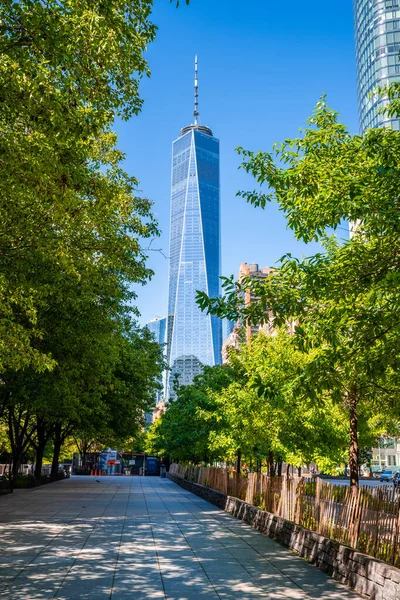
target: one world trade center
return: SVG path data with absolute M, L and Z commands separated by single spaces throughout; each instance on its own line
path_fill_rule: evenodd
M 179 136 L 172 144 L 172 170 L 171 193 L 169 290 L 167 336 L 167 360 L 170 368 L 167 397 L 173 397 L 173 382 L 178 374 L 179 385 L 191 384 L 194 376 L 200 373 L 204 365 L 216 365 L 221 363 L 222 328 L 220 319 L 202 312 L 196 302 L 196 291 L 201 290 L 213 297 L 220 295 L 220 184 L 219 161 L 219 140 L 214 137 L 210 128 L 199 124 L 198 96 L 197 56 L 195 60 L 194 124 L 182 128 Z

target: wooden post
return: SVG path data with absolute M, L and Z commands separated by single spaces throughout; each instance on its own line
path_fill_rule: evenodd
M 392 544 L 392 551 L 391 564 L 395 566 L 396 560 L 396 554 L 398 542 L 399 525 L 400 515 L 400 494 L 398 494 L 397 505 L 397 513 L 395 521 L 395 525 Z
M 315 500 L 314 513 L 315 527 L 317 532 L 320 533 L 319 520 L 320 522 L 320 506 L 321 484 L 321 479 L 317 476 L 316 483 L 316 491 Z
M 373 556 L 376 557 L 378 547 L 379 537 L 379 525 L 382 500 L 382 490 L 378 487 L 377 494 L 377 499 L 375 519 L 375 536 L 373 550 Z

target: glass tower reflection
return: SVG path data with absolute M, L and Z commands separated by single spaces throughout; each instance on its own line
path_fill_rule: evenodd
M 385 105 L 385 100 L 372 93 L 377 86 L 388 86 L 391 82 L 400 80 L 400 62 L 399 58 L 400 46 L 400 0 L 353 0 L 354 8 L 357 76 L 358 90 L 358 108 L 361 133 L 367 128 L 386 126 L 396 130 L 400 130 L 400 121 L 379 113 L 379 108 Z
M 210 129 L 197 123 L 197 106 L 195 102 L 195 124 L 182 129 L 179 138 L 173 142 L 172 153 L 169 294 L 167 337 L 167 360 L 170 367 L 168 396 L 173 396 L 173 382 L 177 374 L 181 385 L 191 384 L 194 376 L 200 373 L 203 365 L 221 364 L 222 326 L 221 320 L 202 312 L 196 302 L 196 291 L 201 290 L 212 296 L 218 296 L 220 292 L 220 194 L 219 165 L 219 140 L 214 137 Z

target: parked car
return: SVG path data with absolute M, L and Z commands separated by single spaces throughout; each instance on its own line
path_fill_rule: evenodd
M 372 466 L 372 476 L 379 479 L 384 469 L 378 466 Z
M 389 482 L 393 481 L 394 474 L 393 470 L 387 469 L 383 471 L 380 476 L 380 481 L 382 482 L 387 481 L 385 482 Z

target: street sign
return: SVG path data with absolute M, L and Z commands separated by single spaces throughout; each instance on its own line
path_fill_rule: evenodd
M 109 459 L 107 463 L 109 467 L 110 466 L 114 466 L 116 464 L 116 460 L 112 459 Z

